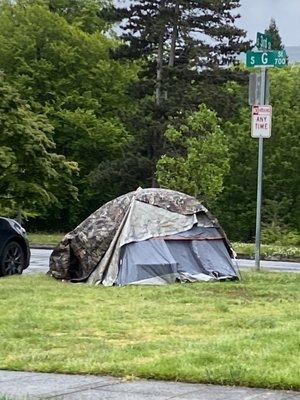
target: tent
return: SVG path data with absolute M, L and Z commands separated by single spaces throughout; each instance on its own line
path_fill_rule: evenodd
M 77 282 L 84 282 L 92 284 L 102 284 L 106 286 L 137 284 L 160 284 L 231 279 L 238 279 L 238 274 L 233 263 L 234 253 L 226 236 L 218 222 L 208 210 L 194 198 L 179 192 L 163 189 L 139 189 L 135 192 L 131 192 L 112 201 L 103 206 L 64 237 L 60 244 L 55 248 L 50 258 L 50 267 L 49 274 L 55 278 Z

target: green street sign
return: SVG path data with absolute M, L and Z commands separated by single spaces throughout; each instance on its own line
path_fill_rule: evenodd
M 283 50 L 277 51 L 273 50 L 275 51 L 248 51 L 246 54 L 246 63 L 247 67 L 283 67 L 287 65 L 287 59 L 286 52 Z
M 271 50 L 272 46 L 272 37 L 269 35 L 258 32 L 257 34 L 257 38 L 256 45 L 259 51 L 260 50 Z

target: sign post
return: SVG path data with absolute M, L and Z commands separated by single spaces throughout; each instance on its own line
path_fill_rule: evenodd
M 260 104 L 262 87 L 261 80 L 261 74 L 259 73 L 250 73 L 249 78 L 249 104 L 252 106 Z M 269 98 L 269 83 L 268 74 L 266 77 L 266 96 L 265 100 L 266 104 L 268 104 Z
M 255 265 L 257 270 L 260 270 L 260 266 L 261 240 L 261 217 L 262 195 L 263 171 L 263 160 L 264 140 L 263 136 L 260 136 L 259 139 L 258 167 L 257 192 L 257 200 L 256 221 L 256 225 L 255 248 Z M 262 87 L 260 99 L 260 104 L 263 105 L 265 104 L 266 94 L 266 78 L 267 72 L 266 68 L 261 68 L 261 87 Z
M 253 105 L 252 114 L 252 124 L 251 133 L 252 137 L 259 139 L 258 160 L 257 196 L 256 225 L 255 252 L 255 265 L 257 270 L 260 270 L 261 231 L 261 218 L 262 196 L 263 170 L 263 162 L 264 138 L 269 138 L 271 134 L 272 107 L 267 105 L 268 101 L 268 77 L 267 68 L 272 67 L 283 67 L 288 64 L 285 50 L 272 50 L 272 39 L 269 35 L 261 33 L 257 33 L 257 41 L 256 43 L 257 51 L 248 51 L 246 54 L 246 63 L 247 67 L 261 67 L 260 76 L 254 74 L 250 77 L 249 98 L 249 103 Z

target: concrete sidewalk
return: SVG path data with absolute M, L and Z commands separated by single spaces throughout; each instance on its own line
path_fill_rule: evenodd
M 41 399 L 80 400 L 167 400 L 175 399 L 182 400 L 300 400 L 300 392 L 278 391 L 263 389 L 255 389 L 240 387 L 226 387 L 202 384 L 193 384 L 174 382 L 140 380 L 134 381 L 127 381 L 112 377 L 71 375 L 40 373 L 18 372 L 0 370 L 0 399 L 4 398 L 9 400 L 20 399 L 32 400 Z

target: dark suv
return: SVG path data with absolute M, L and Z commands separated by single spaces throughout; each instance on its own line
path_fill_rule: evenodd
M 26 237 L 26 233 L 24 229 L 17 221 L 8 218 L 0 217 L 0 276 L 10 275 L 15 274 L 21 274 L 23 270 L 29 266 L 30 255 L 30 251 L 28 241 Z

